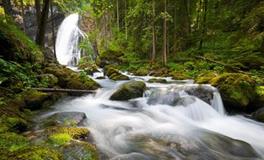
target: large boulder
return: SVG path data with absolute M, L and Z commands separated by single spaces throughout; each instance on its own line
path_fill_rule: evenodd
M 245 142 L 227 137 L 216 133 L 212 133 L 204 131 L 198 131 L 197 129 L 195 137 L 186 137 L 178 135 L 173 136 L 166 136 L 144 135 L 136 135 L 130 139 L 132 146 L 129 147 L 127 153 L 129 153 L 131 147 L 134 153 L 139 153 L 143 154 L 146 158 L 144 159 L 176 159 L 179 157 L 184 160 L 201 160 L 205 159 L 220 160 L 226 159 L 224 160 L 256 159 L 260 158 L 258 154 L 251 145 Z M 125 157 L 124 160 L 130 159 Z
M 110 66 L 109 67 L 105 67 L 105 71 L 104 69 L 105 75 L 106 75 L 110 78 L 108 79 L 117 80 L 129 80 L 129 77 L 125 75 L 124 75 L 121 73 L 116 69 Z
M 54 64 L 49 64 L 44 68 L 44 72 L 50 74 L 52 74 L 58 78 L 58 85 L 63 88 L 74 89 L 92 90 L 97 89 L 100 87 L 96 82 L 87 76 L 73 71 L 70 69 L 60 65 Z
M 217 75 L 212 74 L 208 75 L 202 75 L 198 77 L 196 81 L 200 83 L 207 83 L 217 87 L 221 94 L 225 106 L 228 111 L 250 112 L 254 111 L 256 108 L 252 105 L 250 104 L 253 104 L 255 99 L 256 99 L 256 92 L 255 88 L 256 86 L 256 82 L 249 76 L 245 74 L 239 73 L 223 73 L 225 74 Z
M 144 92 L 146 89 L 146 84 L 144 82 L 140 81 L 131 81 L 123 84 L 119 87 L 117 91 L 114 92 L 110 98 L 112 100 L 114 100 L 125 101 L 130 99 L 142 97 Z
M 85 123 L 87 119 L 86 114 L 81 112 L 59 112 L 50 116 L 40 123 L 44 124 L 44 126 L 65 126 L 69 127 L 72 126 L 79 126 Z

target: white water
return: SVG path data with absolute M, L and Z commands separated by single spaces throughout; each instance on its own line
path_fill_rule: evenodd
M 110 96 L 122 82 L 114 82 L 107 79 L 97 81 L 105 88 L 98 90 L 96 95 L 90 95 L 63 102 L 56 105 L 57 112 L 64 111 L 74 111 L 83 112 L 87 115 L 89 124 L 88 126 L 95 139 L 98 148 L 110 159 L 119 159 L 119 156 L 126 156 L 131 159 L 141 159 L 132 156 L 140 154 L 140 156 L 151 155 L 155 155 L 156 159 L 184 159 L 180 153 L 172 153 L 171 148 L 158 143 L 165 141 L 179 143 L 183 149 L 200 149 L 198 145 L 207 139 L 198 136 L 200 132 L 206 135 L 207 133 L 212 134 L 218 133 L 234 139 L 241 140 L 250 144 L 262 157 L 264 154 L 264 125 L 240 116 L 229 116 L 225 114 L 221 98 L 216 89 L 213 89 L 213 98 L 211 101 L 212 105 L 208 104 L 196 97 L 188 95 L 184 90 L 189 87 L 197 87 L 197 85 L 183 84 L 148 84 L 148 86 L 158 93 L 165 92 L 178 92 L 184 103 L 180 103 L 175 106 L 168 105 L 159 103 L 150 105 L 148 102 L 151 90 L 146 92 L 146 97 L 126 102 L 109 101 Z M 230 155 L 216 150 L 212 153 L 228 156 L 220 159 L 241 159 L 241 157 L 228 157 Z M 147 138 L 137 141 L 135 137 L 150 137 L 160 141 L 147 140 Z M 202 155 L 202 159 L 212 159 L 207 157 Z M 204 87 L 213 87 L 204 85 Z M 212 151 L 208 150 L 206 153 Z
M 79 15 L 77 14 L 72 14 L 67 17 L 64 20 L 60 26 L 57 34 L 56 45 L 56 56 L 59 63 L 63 65 L 71 66 L 75 66 L 79 61 L 81 57 L 81 51 L 79 48 L 79 43 L 80 37 L 83 37 L 84 35 L 78 26 L 79 19 Z

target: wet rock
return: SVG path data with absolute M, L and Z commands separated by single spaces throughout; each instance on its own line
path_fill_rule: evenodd
M 231 157 L 229 159 L 233 156 L 237 158 L 243 158 L 241 157 L 248 158 L 258 158 L 259 156 L 257 153 L 250 144 L 247 143 L 242 141 L 233 139 L 216 133 L 202 132 L 199 136 L 202 140 L 203 144 L 204 142 L 208 148 L 214 151 L 219 152 L 223 154 L 227 157 Z
M 162 104 L 173 106 L 181 105 L 182 106 L 187 106 L 195 102 L 197 100 L 194 97 L 190 96 L 180 96 L 180 90 L 178 91 L 166 91 L 158 90 L 159 89 L 152 91 L 152 92 L 149 97 L 147 103 L 151 105 Z
M 75 141 L 67 145 L 63 146 L 63 148 L 61 149 L 63 153 L 63 159 L 66 160 L 98 160 L 99 158 L 98 153 L 95 147 L 95 146 L 92 145 L 88 143 L 83 142 L 79 142 Z
M 110 66 L 111 67 L 106 67 L 104 71 L 105 71 L 105 75 L 106 75 L 110 78 L 108 79 L 117 80 L 129 80 L 129 77 L 125 75 L 124 75 L 121 73 L 116 69 Z
M 111 95 L 110 99 L 113 100 L 125 101 L 131 99 L 142 97 L 144 92 L 146 89 L 146 84 L 144 82 L 140 81 L 131 81 L 123 84 L 119 87 L 117 91 L 116 91 Z
M 253 113 L 252 117 L 254 117 L 252 118 L 256 120 L 264 123 L 264 107 L 260 109 Z
M 86 113 L 78 112 L 59 112 L 61 113 L 56 113 L 48 117 L 42 122 L 44 125 L 45 126 L 69 126 L 67 127 L 74 126 L 80 126 L 84 124 L 86 122 L 87 118 L 85 114 Z
M 159 79 L 153 78 L 147 81 L 150 83 L 167 83 L 167 80 L 165 79 Z
M 211 105 L 211 101 L 213 98 L 213 92 L 217 90 L 214 90 L 210 87 L 202 86 L 198 86 L 196 87 L 190 87 L 185 89 L 185 92 L 189 94 L 190 95 L 197 97 L 205 102 L 210 105 Z
M 176 106 L 179 100 L 180 100 L 180 96 L 179 93 L 164 93 L 160 92 L 156 91 L 158 92 L 153 92 L 148 99 L 147 103 L 150 105 L 163 104 L 169 105 L 172 106 Z
M 171 159 L 194 160 L 202 160 L 206 159 L 215 160 L 237 160 L 244 159 L 249 160 L 258 159 L 259 155 L 257 153 L 248 143 L 230 138 L 219 134 L 203 131 L 197 131 L 196 137 L 184 137 L 179 135 L 169 136 L 164 136 L 153 137 L 153 135 L 140 135 L 136 136 L 131 139 L 131 143 L 133 144 L 133 151 L 136 152 L 141 153 L 147 156 L 152 156 L 158 159 L 170 160 Z

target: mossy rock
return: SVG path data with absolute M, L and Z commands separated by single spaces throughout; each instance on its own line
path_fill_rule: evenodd
M 111 66 L 105 67 L 105 71 L 104 69 L 105 75 L 106 75 L 110 78 L 109 79 L 117 81 L 115 80 L 129 80 L 129 77 L 125 75 L 124 75 L 121 73 L 116 69 Z
M 58 76 L 58 85 L 63 88 L 74 89 L 92 90 L 97 89 L 101 86 L 100 85 L 96 83 L 96 82 L 87 76 L 73 71 L 70 69 L 60 65 L 54 64 L 49 64 L 44 70 L 45 73 L 47 73 L 55 75 L 57 78 Z
M 22 92 L 18 95 L 16 97 L 13 101 L 13 103 L 17 105 L 22 109 L 38 110 L 41 109 L 48 107 L 55 103 L 57 100 L 63 96 L 63 94 L 48 93 L 40 92 L 36 90 L 32 89 L 29 89 Z
M 49 101 L 51 97 L 51 94 L 46 93 L 37 91 L 35 90 L 27 90 L 23 92 L 22 95 L 26 105 L 26 108 L 33 110 L 42 109 L 40 108 L 44 107 L 44 103 L 45 101 Z
M 125 101 L 131 99 L 142 97 L 144 92 L 146 89 L 146 84 L 144 82 L 140 81 L 132 81 L 122 84 L 118 89 L 118 90 L 113 93 L 110 98 L 112 100 Z
M 162 79 L 158 78 L 160 79 L 156 78 L 151 78 L 153 79 L 149 79 L 148 82 L 151 83 L 167 83 L 167 80 L 166 79 Z
M 244 111 L 252 111 L 253 108 L 250 108 L 250 104 L 255 100 L 256 94 L 255 88 L 256 82 L 252 80 L 250 76 L 244 74 L 238 73 L 224 73 L 210 80 L 210 83 L 214 86 L 218 88 L 221 94 L 226 107 L 231 110 Z
M 96 147 L 88 143 L 83 142 L 79 142 L 75 141 L 67 145 L 63 146 L 62 150 L 63 154 L 63 159 L 66 160 L 98 160 L 99 158 L 98 151 L 97 153 Z

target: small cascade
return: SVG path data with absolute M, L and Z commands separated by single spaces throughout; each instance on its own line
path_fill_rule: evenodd
M 225 110 L 221 96 L 219 92 L 217 91 L 216 90 L 213 94 L 213 98 L 211 102 L 212 107 L 220 114 L 223 115 L 225 115 Z
M 79 20 L 79 15 L 75 13 L 70 15 L 64 19 L 64 20 L 60 26 L 58 31 L 56 43 L 56 56 L 59 63 L 63 65 L 72 66 L 76 66 L 78 63 L 81 57 L 81 49 L 79 48 L 79 44 L 80 38 L 85 36 L 85 34 L 80 30 L 78 26 Z

